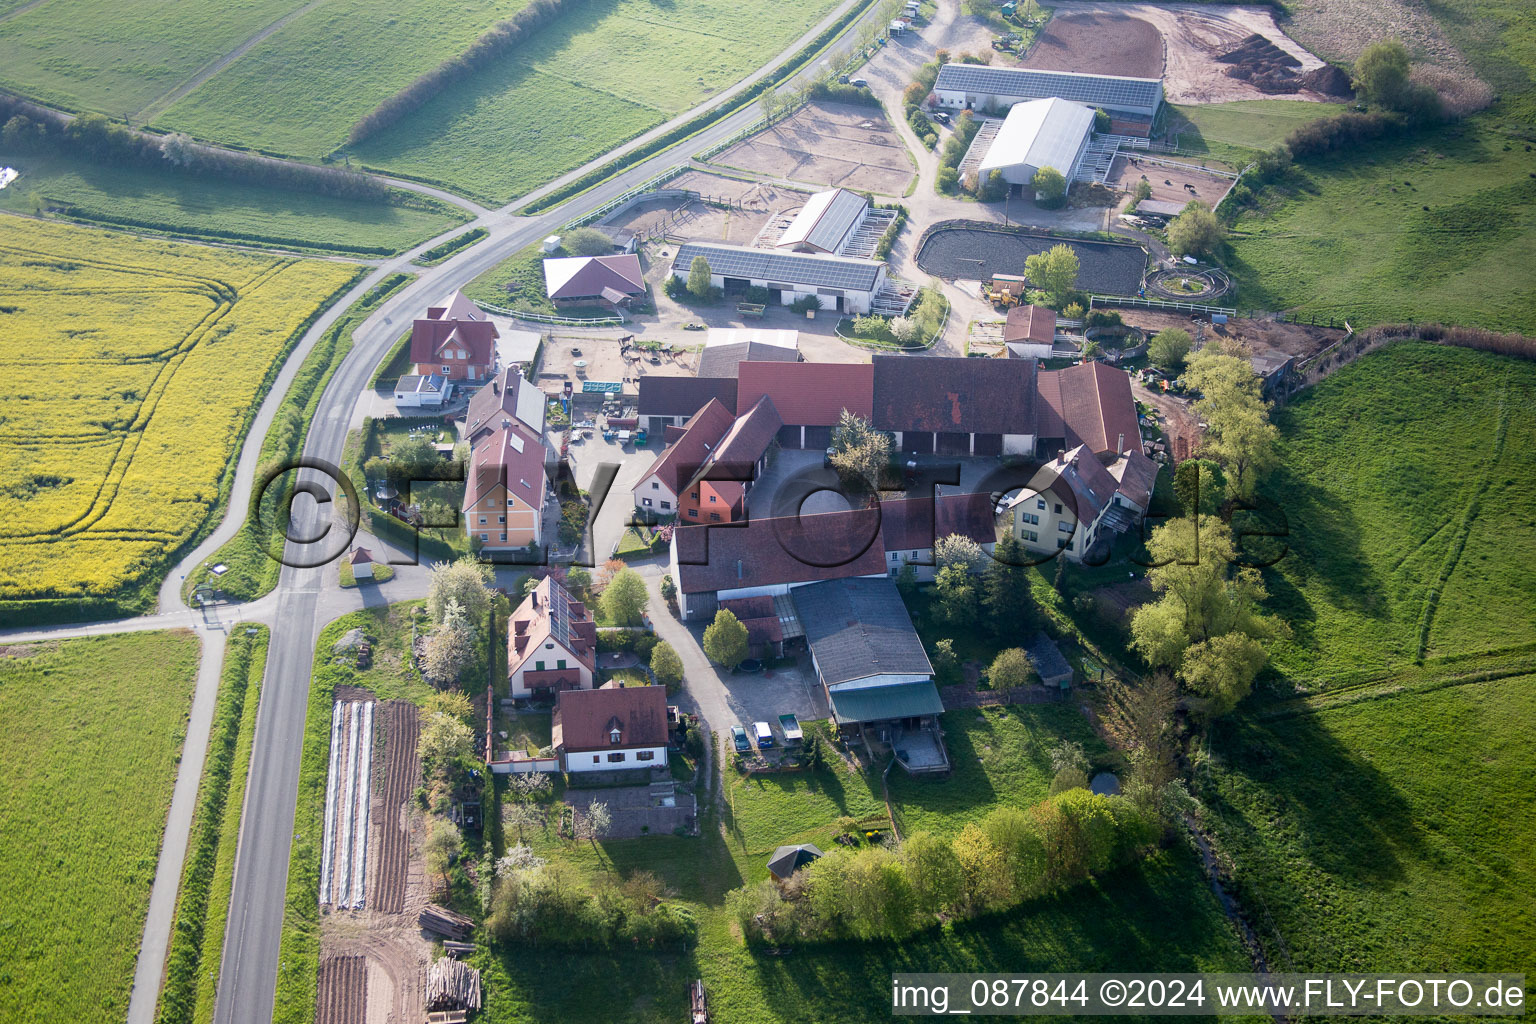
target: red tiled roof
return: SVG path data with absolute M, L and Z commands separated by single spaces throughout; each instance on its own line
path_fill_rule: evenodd
M 1065 448 L 1087 445 L 1094 453 L 1140 448 L 1140 436 L 1135 404 L 1131 391 L 1129 374 L 1096 361 L 1090 361 L 1056 371 L 1042 371 L 1039 376 L 1042 412 L 1038 435 L 1042 438 L 1065 438 Z
M 667 705 L 665 686 L 647 686 L 559 691 L 552 723 L 553 740 L 568 752 L 591 752 L 605 749 L 666 746 L 668 739 Z M 611 732 L 619 729 L 620 737 L 618 744 L 612 743 Z
M 1004 327 L 1003 339 L 1005 344 L 1013 342 L 1025 342 L 1050 345 L 1055 339 L 1056 313 L 1048 308 L 1031 305 L 1020 305 L 1009 310 Z
M 584 604 L 573 599 L 563 586 L 550 577 L 545 577 L 512 613 L 507 624 L 508 674 L 515 672 L 528 660 L 543 649 L 543 645 L 553 639 L 583 666 L 590 670 L 595 667 L 596 627 Z M 551 619 L 557 619 L 564 624 L 566 635 L 563 641 L 553 632 L 560 627 Z M 546 655 L 544 661 L 555 660 Z M 558 601 L 560 608 L 552 607 Z
M 748 598 L 734 599 L 720 602 L 720 606 L 734 613 L 748 631 L 749 644 L 780 643 L 783 639 L 782 626 L 770 596 L 759 596 Z
M 369 550 L 363 547 L 359 547 L 353 550 L 349 560 L 350 564 L 357 565 L 372 562 L 373 558 Z
M 933 547 L 937 539 L 952 534 L 961 534 L 983 545 L 997 541 L 995 518 L 990 493 L 944 495 L 933 498 L 913 498 L 881 502 L 882 519 L 881 530 L 885 551 L 921 550 Z
M 691 593 L 885 574 L 884 553 L 879 530 L 879 512 L 871 508 L 832 513 L 755 519 L 728 525 L 691 525 L 678 528 L 673 536 L 678 555 L 679 587 L 684 593 Z
M 644 279 L 638 256 L 633 253 L 607 256 L 554 258 L 543 260 L 548 296 L 553 299 L 589 298 L 602 296 L 607 288 L 623 296 L 643 293 L 645 289 Z
M 675 494 L 679 494 L 709 460 L 721 439 L 732 426 L 733 417 L 725 405 L 716 399 L 711 400 L 690 419 L 683 434 L 657 461 L 646 474 L 646 479 L 653 475 Z
M 765 395 L 772 397 L 783 423 L 799 426 L 834 426 L 845 409 L 867 419 L 871 416 L 875 371 L 870 363 L 807 363 L 744 361 L 739 366 L 738 409 L 750 409 Z
M 536 387 L 524 379 L 517 364 L 503 369 L 471 396 L 467 407 L 464 436 L 472 439 L 479 431 L 492 429 L 504 419 L 519 419 L 519 399 L 533 404 L 533 411 L 540 414 L 540 423 L 524 423 L 535 433 L 541 432 L 543 396 Z
M 674 416 L 691 417 L 712 399 L 719 399 L 731 412 L 738 408 L 737 399 L 738 387 L 736 378 L 704 378 L 658 375 L 641 376 L 638 388 L 638 415 L 642 417 L 651 416 Z
M 881 430 L 953 433 L 1035 434 L 1035 360 L 996 360 L 955 357 L 876 356 L 872 360 L 874 375 L 873 426 Z
M 495 362 L 495 343 L 500 334 L 495 325 L 489 321 L 477 320 L 418 319 L 413 322 L 410 346 L 410 358 L 413 363 L 432 364 L 440 362 L 438 353 L 451 343 L 456 347 L 461 347 L 469 353 L 468 361 L 476 365 L 489 366 Z
M 504 426 L 499 426 L 473 447 L 470 454 L 463 509 L 468 510 L 499 484 L 504 484 L 512 495 L 542 514 L 545 477 L 544 457 L 545 450 L 541 440 L 515 420 Z

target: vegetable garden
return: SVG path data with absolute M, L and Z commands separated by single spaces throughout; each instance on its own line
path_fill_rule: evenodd
M 228 494 L 231 459 L 260 400 L 295 339 L 358 273 L 353 266 L 240 254 L 14 219 L 0 242 L 0 315 L 9 343 L 0 362 L 12 384 L 0 402 L 0 578 L 0 603 L 11 621 L 130 613 L 151 603 L 157 572 L 204 528 Z

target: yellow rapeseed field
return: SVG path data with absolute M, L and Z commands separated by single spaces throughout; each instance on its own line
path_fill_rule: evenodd
M 166 555 L 197 533 L 214 507 L 251 410 L 294 334 L 359 273 L 346 264 L 240 253 L 0 215 L 0 422 L 0 600 L 117 598 L 167 569 Z

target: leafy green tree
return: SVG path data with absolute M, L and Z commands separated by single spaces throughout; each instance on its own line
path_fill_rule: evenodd
M 478 632 L 457 601 L 450 599 L 444 614 L 442 624 L 429 635 L 425 644 L 422 672 L 427 681 L 436 687 L 447 687 L 457 684 L 463 680 L 467 672 L 479 662 Z
M 993 169 L 980 184 L 978 192 L 978 199 L 987 202 L 994 202 L 999 201 L 1006 197 L 1011 186 L 1004 178 L 1000 170 Z
M 1180 214 L 1171 221 L 1167 229 L 1168 246 L 1176 255 L 1212 256 L 1218 253 L 1225 242 L 1227 233 L 1225 227 L 1208 206 L 1196 201 L 1191 201 Z
M 946 678 L 958 668 L 958 658 L 953 648 L 953 641 L 947 637 L 935 641 L 931 654 L 931 661 L 937 674 Z
M 909 836 L 900 846 L 900 856 L 918 908 L 928 914 L 946 914 L 958 905 L 962 897 L 959 862 L 950 843 L 925 831 L 920 831 Z
M 437 764 L 441 775 L 442 767 L 474 755 L 474 734 L 468 725 L 449 714 L 436 711 L 425 716 L 418 742 L 418 755 L 422 762 Z
M 684 668 L 681 658 L 669 642 L 660 641 L 653 650 L 650 662 L 650 667 L 658 682 L 666 686 L 674 686 L 682 681 L 684 674 Z
M 1151 198 L 1152 194 L 1152 188 L 1150 182 L 1144 177 L 1136 183 L 1133 192 L 1134 199 L 1138 202 Z
M 953 565 L 959 566 L 969 573 L 983 569 L 988 558 L 980 545 L 969 537 L 961 534 L 947 534 L 937 539 L 934 548 L 935 565 L 940 569 Z
M 882 847 L 865 847 L 850 858 L 845 872 L 847 923 L 851 932 L 860 938 L 899 938 L 911 932 L 916 906 L 915 895 L 896 856 Z
M 1057 306 L 1064 304 L 1069 293 L 1075 288 L 1080 267 L 1079 257 L 1072 247 L 1064 243 L 1059 243 L 1045 252 L 1031 255 L 1025 259 L 1026 278 L 1046 292 L 1051 303 Z
M 994 847 L 998 849 L 1010 874 L 1014 896 L 1021 898 L 1043 891 L 1047 869 L 1044 844 L 1033 816 L 1018 808 L 1005 806 L 994 809 L 982 821 L 980 827 Z
M 710 266 L 706 258 L 701 255 L 695 257 L 691 263 L 687 283 L 687 290 L 693 297 L 701 299 L 710 295 L 712 274 Z
M 940 166 L 936 176 L 936 188 L 945 195 L 954 195 L 959 189 L 959 175 L 956 168 L 949 166 Z
M 1112 120 L 1110 115 L 1106 111 L 1101 108 L 1095 108 L 1094 113 L 1094 124 L 1093 131 L 1097 134 L 1106 134 L 1110 132 L 1112 127 Z
M 1202 398 L 1195 403 L 1195 410 L 1208 425 L 1201 452 L 1217 459 L 1229 473 L 1232 492 L 1238 496 L 1251 498 L 1259 482 L 1278 462 L 1278 431 L 1268 419 L 1269 406 L 1262 398 L 1261 385 L 1244 354 L 1230 352 L 1220 345 L 1208 345 L 1189 360 L 1184 379 L 1190 386 L 1202 392 Z
M 1068 184 L 1062 172 L 1053 167 L 1047 166 L 1039 168 L 1033 178 L 1031 185 L 1037 196 L 1038 203 L 1047 208 L 1053 208 L 1061 205 L 1067 194 Z
M 670 573 L 663 576 L 660 583 L 660 593 L 664 600 L 674 600 L 677 592 L 676 584 Z
M 1208 699 L 1208 714 L 1221 715 L 1232 710 L 1250 691 L 1254 680 L 1267 662 L 1267 654 L 1257 640 L 1241 632 L 1231 632 L 1191 646 L 1185 651 L 1180 674 L 1190 688 Z
M 748 651 L 748 630 L 729 609 L 719 609 L 711 625 L 705 629 L 702 644 L 704 651 L 712 660 L 728 668 L 733 668 L 746 658 Z
M 614 243 L 610 237 L 594 227 L 587 226 L 576 229 L 565 236 L 562 242 L 562 247 L 573 255 L 591 257 L 608 255 L 614 252 Z
M 1226 481 L 1221 466 L 1211 459 L 1196 458 L 1179 463 L 1175 471 L 1173 481 L 1174 492 L 1181 508 L 1189 515 L 1214 515 L 1225 501 Z
M 1105 710 L 1101 720 L 1109 737 L 1128 757 L 1135 780 L 1153 790 L 1160 789 L 1177 775 L 1178 740 L 1175 721 L 1178 699 L 1177 684 L 1171 675 L 1162 671 L 1137 684 L 1111 677 L 1104 682 Z
M 613 623 L 619 625 L 635 625 L 641 621 L 648 599 L 648 594 L 643 580 L 635 570 L 626 568 L 615 574 L 604 588 L 600 598 L 600 604 L 605 616 Z
M 1177 328 L 1167 328 L 1157 333 L 1148 343 L 1147 356 L 1155 366 L 1171 371 L 1177 371 L 1184 363 L 1192 347 L 1192 339 L 1187 331 Z
M 1012 896 L 1011 876 L 1002 854 L 977 824 L 967 823 L 952 844 L 960 870 L 962 903 L 972 914 L 1006 905 Z
M 442 623 L 450 602 L 456 602 L 470 622 L 478 629 L 488 620 L 491 592 L 488 585 L 493 578 L 490 568 L 468 556 L 451 563 L 438 562 L 431 567 L 427 600 L 428 615 L 434 622 Z
M 910 562 L 903 562 L 901 567 L 896 576 L 896 587 L 904 599 L 910 599 L 916 594 L 918 584 L 915 570 Z
M 981 588 L 981 600 L 993 633 L 1001 635 L 1019 635 L 1035 625 L 1035 611 L 1024 566 L 1028 560 L 1027 552 L 1012 531 L 1008 530 L 995 546 L 993 554 L 983 573 Z
M 966 568 L 960 565 L 950 565 L 939 570 L 935 579 L 935 594 L 937 601 L 935 616 L 944 622 L 953 625 L 967 625 L 972 623 L 976 615 L 978 604 L 975 584 Z
M 441 877 L 446 888 L 448 882 L 448 871 L 463 849 L 462 833 L 453 822 L 437 817 L 432 823 L 423 847 L 427 870 Z
M 1034 669 L 1030 658 L 1023 649 L 1015 647 L 1003 650 L 994 659 L 989 669 L 988 677 L 993 690 L 1005 694 L 1028 684 Z
M 1410 72 L 1410 57 L 1406 46 L 1398 39 L 1385 39 L 1370 43 L 1362 51 L 1353 66 L 1352 85 L 1361 98 L 1370 104 L 1395 110 L 1408 85 Z
M 890 459 L 892 447 L 890 435 L 874 429 L 868 421 L 844 408 L 840 415 L 838 424 L 833 428 L 830 461 L 845 483 L 852 489 L 873 491 L 878 488 L 883 471 Z

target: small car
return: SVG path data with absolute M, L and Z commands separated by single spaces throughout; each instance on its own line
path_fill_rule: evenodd
M 863 78 L 851 79 L 848 84 L 856 88 L 869 89 L 869 83 Z
M 950 116 L 947 112 L 938 111 L 928 115 L 931 120 L 937 123 L 947 125 L 950 121 Z
M 744 729 L 740 725 L 731 726 L 731 736 L 734 749 L 738 752 L 747 752 L 751 750 L 751 744 Z

